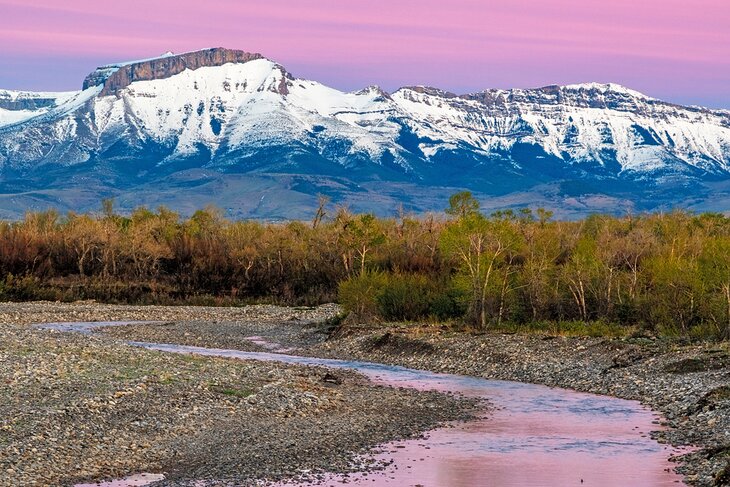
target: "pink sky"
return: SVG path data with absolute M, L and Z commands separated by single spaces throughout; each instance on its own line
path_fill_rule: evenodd
M 295 76 L 310 78 L 347 91 L 377 83 L 389 90 L 408 84 L 426 84 L 457 92 L 470 92 L 492 87 L 526 87 L 589 81 L 616 82 L 670 101 L 730 108 L 730 0 L 264 0 L 128 0 L 119 3 L 94 0 L 0 0 L 0 87 L 53 90 L 78 89 L 84 76 L 98 64 L 157 55 L 168 50 L 179 52 L 217 46 L 260 52 L 286 66 Z

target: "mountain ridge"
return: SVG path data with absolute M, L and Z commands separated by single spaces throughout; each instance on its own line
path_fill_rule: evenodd
M 62 209 L 83 209 L 109 196 L 144 204 L 162 203 L 187 208 L 182 199 L 187 196 L 224 206 L 233 217 L 298 218 L 315 205 L 318 192 L 360 210 L 390 213 L 400 204 L 415 212 L 442 208 L 451 191 L 471 189 L 490 208 L 546 203 L 569 217 L 592 211 L 637 211 L 676 207 L 725 210 L 726 183 L 730 178 L 730 112 L 667 103 L 614 83 L 586 83 L 525 89 L 489 89 L 461 95 L 426 86 L 403 87 L 390 93 L 374 85 L 348 94 L 290 74 L 284 67 L 257 53 L 216 48 L 102 66 L 88 75 L 80 92 L 39 93 L 0 90 L 0 214 L 17 217 L 24 204 L 32 208 L 55 204 Z M 233 184 L 240 188 L 241 200 L 275 195 L 279 200 L 269 208 L 236 202 L 233 194 L 222 201 L 210 186 Z M 201 173 L 209 174 L 175 196 L 173 182 Z M 170 189 L 162 199 L 149 186 Z

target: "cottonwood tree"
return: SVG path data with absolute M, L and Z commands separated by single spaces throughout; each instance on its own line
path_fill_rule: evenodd
M 173 254 L 169 243 L 177 231 L 177 214 L 163 209 L 157 214 L 145 208 L 138 208 L 131 215 L 129 224 L 124 235 L 126 244 L 124 248 L 127 256 L 132 264 L 135 277 L 144 279 L 157 276 L 162 259 L 171 258 Z
M 326 206 L 329 202 L 330 198 L 324 195 L 318 195 L 318 206 L 312 221 L 312 228 L 315 229 L 319 226 L 327 214 L 326 211 Z
M 89 268 L 93 263 L 100 249 L 102 243 L 98 226 L 98 222 L 89 215 L 78 215 L 73 213 L 69 213 L 65 227 L 64 238 L 66 246 L 72 250 L 79 275 L 84 276 Z
M 674 328 L 683 335 L 687 335 L 691 327 L 701 322 L 706 290 L 706 284 L 700 274 L 699 259 L 702 249 L 702 235 L 701 228 L 693 225 L 691 216 L 684 213 L 677 212 L 667 215 L 661 215 L 652 221 L 653 231 L 660 243 L 660 250 L 645 260 L 644 269 L 651 293 L 643 297 L 653 304 L 648 309 L 650 322 L 667 329 Z
M 471 192 L 467 191 L 464 191 L 453 194 L 449 199 L 449 207 L 444 211 L 449 215 L 461 219 L 467 216 L 475 214 L 479 212 L 480 206 L 479 202 L 473 196 Z
M 490 287 L 495 285 L 495 281 L 499 279 L 499 272 L 508 272 L 512 262 L 507 256 L 515 249 L 518 239 L 514 229 L 507 220 L 489 219 L 478 212 L 479 203 L 463 194 L 458 198 L 452 198 L 451 214 L 459 217 L 447 225 L 442 234 L 441 241 L 441 249 L 447 255 L 455 259 L 459 264 L 459 273 L 471 296 L 469 309 L 472 323 L 482 330 L 487 329 L 489 322 L 487 304 Z
M 386 239 L 380 221 L 371 214 L 365 214 L 354 216 L 347 211 L 341 209 L 338 213 L 336 220 L 340 230 L 338 241 L 342 249 L 342 261 L 349 276 L 355 273 L 363 274 L 370 255 L 376 247 L 385 243 Z
M 595 281 L 600 274 L 600 263 L 597 258 L 596 253 L 596 243 L 594 239 L 589 236 L 584 236 L 578 240 L 567 261 L 562 267 L 562 271 L 563 279 L 567 286 L 581 321 L 587 322 L 590 314 L 590 308 L 589 297 L 595 285 Z
M 236 266 L 236 272 L 237 281 L 242 278 L 244 287 L 250 287 L 254 267 L 261 257 L 261 250 L 259 246 L 265 231 L 264 226 L 257 222 L 251 221 L 236 222 L 226 228 L 225 233 L 231 258 L 232 258 Z M 243 276 L 239 276 L 241 271 L 243 271 Z
M 524 258 L 522 269 L 523 292 L 526 294 L 532 321 L 536 321 L 547 318 L 549 305 L 555 301 L 557 276 L 557 261 L 564 251 L 560 240 L 561 227 L 557 224 L 549 224 L 545 221 L 538 225 L 525 225 L 521 229 L 525 243 Z

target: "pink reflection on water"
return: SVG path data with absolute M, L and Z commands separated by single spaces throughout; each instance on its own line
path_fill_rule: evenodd
M 139 487 L 146 486 L 150 484 L 165 479 L 164 475 L 158 474 L 151 474 L 144 473 L 135 475 L 121 479 L 115 480 L 81 484 L 76 484 L 75 487 Z
M 383 486 L 460 487 L 491 486 L 675 486 L 683 482 L 668 459 L 684 451 L 660 444 L 649 437 L 649 432 L 656 429 L 659 416 L 637 402 L 543 386 L 415 371 L 375 371 L 358 368 L 374 381 L 383 385 L 459 393 L 467 396 L 487 399 L 497 408 L 478 420 L 432 431 L 426 440 L 408 440 L 385 445 L 376 460 L 393 463 L 384 472 L 343 476 L 329 475 L 323 483 L 287 483 L 280 486 L 324 485 L 329 486 L 354 485 Z
M 294 348 L 287 348 L 277 343 L 272 342 L 260 336 L 249 336 L 244 339 L 254 344 L 263 348 L 263 349 L 277 353 L 289 353 L 294 351 Z
M 176 345 L 130 342 L 137 346 L 160 351 L 354 369 L 382 385 L 458 393 L 467 396 L 487 399 L 496 408 L 477 420 L 431 431 L 427 438 L 390 443 L 382 446 L 375 459 L 391 463 L 385 471 L 345 475 L 329 475 L 319 482 L 281 483 L 280 487 L 315 485 L 333 486 L 354 485 L 382 486 L 459 487 L 498 486 L 504 487 L 597 486 L 675 486 L 683 481 L 674 471 L 669 457 L 684 452 L 658 443 L 649 437 L 649 432 L 657 429 L 658 416 L 637 402 L 524 383 L 488 380 L 472 377 L 442 374 L 371 363 L 321 359 L 262 352 L 247 352 Z M 93 324 L 79 324 L 79 329 L 86 332 Z M 107 484 L 108 487 L 145 484 Z
M 555 421 L 555 415 L 542 419 L 531 418 L 528 424 L 520 424 L 529 414 L 508 414 L 504 410 L 494 412 L 491 418 L 433 431 L 426 440 L 410 440 L 384 445 L 384 452 L 375 456 L 377 460 L 393 462 L 383 473 L 359 474 L 347 476 L 328 476 L 321 485 L 331 486 L 345 485 L 451 487 L 498 486 L 667 486 L 680 484 L 680 477 L 671 471 L 672 465 L 666 459 L 672 452 L 643 438 L 627 425 L 622 426 L 611 420 L 605 421 L 598 419 L 587 425 L 572 418 Z M 320 485 L 315 483 L 300 483 L 292 482 L 280 486 Z M 640 422 L 634 417 L 631 423 Z
M 434 373 L 379 364 L 162 344 L 133 343 L 139 346 L 162 351 L 244 359 L 269 360 L 306 365 L 316 365 L 357 370 L 381 385 L 459 393 L 469 397 L 485 398 L 497 408 L 478 420 L 432 431 L 426 438 L 385 444 L 375 459 L 392 463 L 384 472 L 326 476 L 322 481 L 279 483 L 279 487 L 316 485 L 331 486 L 358 485 L 379 486 L 464 487 L 493 486 L 507 487 L 619 486 L 674 486 L 683 482 L 668 458 L 683 452 L 660 444 L 649 437 L 649 432 L 657 429 L 658 416 L 638 402 L 530 384 Z

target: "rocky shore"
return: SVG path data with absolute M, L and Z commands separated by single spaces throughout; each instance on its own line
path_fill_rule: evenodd
M 349 326 L 335 338 L 327 339 L 314 324 L 337 313 L 337 307 L 323 307 L 302 321 L 292 316 L 285 322 L 257 319 L 232 323 L 179 322 L 165 326 L 146 325 L 110 329 L 110 333 L 120 338 L 179 343 L 189 345 L 262 350 L 260 346 L 239 337 L 254 334 L 289 347 L 302 346 L 295 353 L 320 357 L 366 360 L 434 371 L 541 384 L 641 401 L 664 416 L 665 420 L 652 434 L 661 441 L 677 446 L 696 446 L 696 451 L 677 459 L 679 469 L 690 485 L 709 486 L 728 485 L 730 472 L 730 344 L 681 346 L 666 340 L 645 338 L 629 339 L 614 339 L 495 334 L 464 334 L 433 326 Z
M 702 486 L 729 485 L 730 471 L 730 344 L 684 345 L 653 338 L 613 339 L 494 334 L 464 334 L 443 327 L 410 325 L 350 326 L 329 340 L 320 323 L 338 313 L 338 307 L 330 305 L 313 309 L 266 306 L 239 308 L 134 307 L 87 304 L 62 305 L 49 303 L 0 305 L 0 322 L 24 324 L 63 320 L 159 320 L 163 323 L 107 328 L 104 333 L 114 338 L 257 351 L 268 351 L 269 342 L 296 349 L 295 354 L 334 358 L 359 359 L 443 372 L 542 384 L 638 400 L 664 415 L 665 420 L 652 435 L 675 446 L 694 445 L 697 450 L 676 460 L 688 484 Z M 323 372 L 264 364 L 212 360 L 227 368 L 245 367 L 250 387 L 255 388 L 258 367 L 262 374 L 297 374 L 317 396 L 329 400 L 327 416 L 311 412 L 289 415 L 294 418 L 317 418 L 308 424 L 322 441 L 338 441 L 327 446 L 352 450 L 371 445 L 395 436 L 412 434 L 440 421 L 451 419 L 448 415 L 424 413 L 427 405 L 457 404 L 453 399 L 410 392 L 370 388 L 352 375 L 335 389 L 322 386 Z M 279 462 L 276 444 L 265 457 L 278 464 L 264 471 L 271 478 L 296 471 L 297 466 L 313 464 L 306 451 L 297 453 L 303 457 Z M 107 338 L 70 337 L 65 335 L 52 338 L 138 354 L 150 352 L 132 351 Z M 226 461 L 215 456 L 221 447 L 205 448 L 212 453 L 201 457 L 197 474 L 226 472 Z M 333 433 L 356 417 L 355 429 L 366 436 L 350 443 L 343 442 Z M 316 468 L 346 470 L 348 458 L 330 458 L 318 451 Z M 198 441 L 211 446 L 229 426 L 223 423 L 205 430 L 209 437 Z M 230 457 L 246 464 L 246 445 L 242 443 L 240 451 L 232 448 Z M 401 421 L 422 415 L 426 418 L 417 424 L 397 425 Z M 376 427 L 383 417 L 387 418 L 378 436 L 364 429 Z M 38 335 L 25 327 L 14 325 L 14 333 Z M 183 451 L 187 436 L 177 435 L 181 443 L 168 442 Z M 175 475 L 175 469 L 161 461 L 149 467 L 166 468 Z M 255 417 L 254 405 L 247 405 L 246 418 Z M 291 386 L 289 375 L 278 382 L 284 388 Z M 326 408 L 317 405 L 304 407 L 304 412 Z M 295 426 L 288 425 L 281 431 L 297 431 Z M 168 362 L 182 359 L 164 356 Z M 401 409 L 391 407 L 403 400 Z M 224 464 L 210 468 L 210 462 Z M 265 429 L 276 428 L 270 422 Z M 138 469 L 148 464 L 136 463 Z
M 640 401 L 663 415 L 665 419 L 652 434 L 657 440 L 677 446 L 695 446 L 696 451 L 677 458 L 678 468 L 690 485 L 705 486 L 730 486 L 730 343 L 682 346 L 658 339 L 614 339 L 492 334 L 475 335 L 449 332 L 438 328 L 399 327 L 391 326 L 372 331 L 364 328 L 352 330 L 349 336 L 327 341 L 306 350 L 306 354 L 334 358 L 353 358 L 449 373 L 540 384 Z
M 399 438 L 413 437 L 444 422 L 467 418 L 476 410 L 475 404 L 446 395 L 375 386 L 354 373 L 278 364 L 160 353 L 131 347 L 114 338 L 35 329 L 29 324 L 59 321 L 156 320 L 207 320 L 213 329 L 222 320 L 243 322 L 258 317 L 260 324 L 293 320 L 292 335 L 306 320 L 319 320 L 328 310 L 294 310 L 274 307 L 226 308 L 181 308 L 108 306 L 92 304 L 0 303 L 0 486 L 65 486 L 84 481 L 117 478 L 140 472 L 165 472 L 167 479 L 158 485 L 185 485 L 208 479 L 235 485 L 252 485 L 258 479 L 277 480 L 306 472 L 315 477 L 319 472 L 352 470 L 354 456 L 378 444 Z

